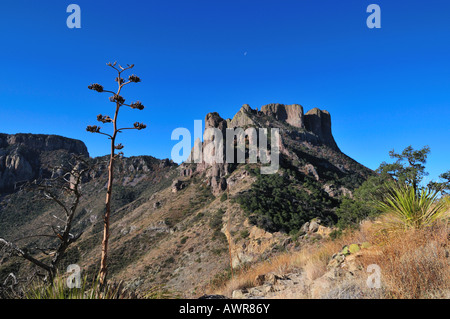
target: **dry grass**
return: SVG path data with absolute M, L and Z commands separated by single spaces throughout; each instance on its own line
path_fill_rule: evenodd
M 391 232 L 379 232 L 381 220 L 377 222 L 364 222 L 358 231 L 348 232 L 338 239 L 324 241 L 318 244 L 309 244 L 302 247 L 299 251 L 284 253 L 264 262 L 256 264 L 236 276 L 213 292 L 230 296 L 233 290 L 256 286 L 255 280 L 258 275 L 270 273 L 284 274 L 295 271 L 302 271 L 306 279 L 310 282 L 319 278 L 327 271 L 326 267 L 332 255 L 341 250 L 344 245 L 355 243 L 370 242 L 373 247 L 363 250 L 358 260 L 364 270 L 369 264 L 377 264 L 381 269 L 382 290 L 377 290 L 375 298 L 404 298 L 408 299 L 429 298 L 450 298 L 450 247 L 449 243 L 450 235 L 450 226 L 448 220 L 436 223 L 432 226 L 419 229 L 410 229 L 405 231 Z M 363 272 L 361 276 L 353 278 L 361 282 L 348 283 L 349 287 L 366 285 L 367 274 Z M 341 287 L 345 287 L 345 282 L 340 282 Z M 340 290 L 339 286 L 334 289 Z M 365 297 L 371 298 L 369 294 Z
M 257 263 L 245 271 L 235 274 L 234 278 L 226 282 L 220 287 L 213 289 L 213 293 L 230 296 L 234 290 L 256 286 L 256 276 L 267 274 L 272 272 L 280 275 L 295 271 L 303 271 L 308 280 L 313 280 L 322 276 L 327 271 L 326 267 L 332 256 L 346 245 L 353 243 L 360 243 L 368 241 L 373 237 L 372 222 L 364 222 L 359 231 L 348 232 L 338 239 L 334 240 L 327 240 L 317 243 L 306 244 L 298 251 L 283 253 L 263 262 Z
M 450 228 L 448 222 L 448 220 L 423 229 L 412 229 L 402 232 L 379 234 L 377 238 L 377 244 L 380 254 L 367 255 L 363 255 L 362 261 L 365 266 L 372 264 L 377 264 L 381 269 L 382 282 L 386 292 L 386 298 L 400 298 L 413 299 L 450 297 L 450 288 L 449 241 Z

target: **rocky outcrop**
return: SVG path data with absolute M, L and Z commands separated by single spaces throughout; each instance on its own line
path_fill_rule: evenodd
M 346 245 L 343 250 L 333 255 L 329 261 L 323 273 L 317 278 L 308 274 L 309 270 L 301 269 L 297 269 L 293 272 L 287 273 L 276 273 L 272 272 L 265 274 L 260 274 L 256 276 L 253 282 L 255 286 L 234 290 L 231 296 L 234 299 L 301 299 L 305 298 L 320 299 L 354 299 L 369 298 L 378 299 L 382 297 L 383 293 L 383 289 L 373 289 L 367 285 L 367 276 L 368 272 L 362 266 L 361 260 L 364 255 L 375 255 L 380 253 L 376 250 L 371 250 L 369 243 Z M 351 246 L 359 247 L 353 251 L 349 251 Z
M 300 128 L 304 128 L 304 115 L 303 106 L 296 104 L 291 105 L 275 104 L 270 104 L 262 106 L 261 111 L 268 116 L 273 117 L 280 121 L 285 122 L 295 127 Z
M 20 185 L 29 181 L 39 178 L 45 178 L 59 176 L 64 170 L 60 167 L 66 165 L 72 155 L 77 155 L 89 159 L 89 154 L 86 145 L 81 141 L 60 136 L 54 135 L 28 134 L 18 134 L 12 135 L 4 134 L 0 134 L 0 192 L 11 192 Z M 152 172 L 164 170 L 173 166 L 177 166 L 172 160 L 166 159 L 160 160 L 150 156 L 137 156 L 133 157 L 122 157 L 117 160 L 115 164 L 115 171 L 123 178 L 122 182 L 123 186 L 134 186 L 143 178 Z M 90 171 L 89 178 L 97 178 L 103 175 L 107 174 L 109 156 L 103 156 L 90 160 L 96 163 L 96 168 Z
M 189 164 L 185 164 L 180 167 L 180 175 L 189 177 L 195 174 L 204 174 L 206 178 L 206 184 L 211 187 L 213 194 L 217 195 L 228 187 L 225 177 L 229 172 L 229 165 L 225 161 L 226 130 L 228 126 L 227 120 L 225 120 L 216 112 L 208 113 L 205 118 L 205 131 L 203 136 L 204 140 L 203 143 L 196 141 L 197 146 L 194 147 L 187 162 L 194 161 L 199 157 L 196 153 L 196 149 L 201 149 L 201 162 L 193 165 Z M 208 129 L 218 129 L 222 135 L 223 139 L 221 143 L 217 140 L 214 140 L 217 138 L 213 131 Z M 216 146 L 223 145 L 221 149 Z
M 56 166 L 60 164 L 61 159 L 68 155 L 73 154 L 89 157 L 89 154 L 84 143 L 78 140 L 52 135 L 16 134 L 17 135 L 0 134 L 0 192 L 6 192 L 14 190 L 18 183 L 26 182 L 39 177 L 52 174 L 52 165 Z
M 171 187 L 172 193 L 176 193 L 181 190 L 185 188 L 186 186 L 186 185 L 183 181 L 176 179 L 173 182 Z
M 328 111 L 317 109 L 319 108 L 314 108 L 306 113 L 304 117 L 305 121 L 305 126 L 307 130 L 313 133 L 318 136 L 320 141 L 324 144 L 330 147 L 335 150 L 339 150 L 337 145 L 332 134 L 331 127 L 331 117 Z
M 248 237 L 241 242 L 232 245 L 230 249 L 231 257 L 231 262 L 234 268 L 254 261 L 264 254 L 271 252 L 278 245 L 284 248 L 291 244 L 291 240 L 286 238 L 282 233 L 270 233 L 256 226 L 249 224 L 248 220 L 245 220 L 243 224 L 244 228 L 248 231 Z M 229 242 L 234 242 L 234 238 L 231 238 L 231 234 L 227 232 L 226 225 L 224 225 L 222 232 L 226 235 Z
M 254 125 L 256 124 L 254 120 L 251 118 L 252 114 L 256 114 L 256 111 L 252 109 L 251 108 L 248 104 L 244 104 L 240 110 L 235 115 L 232 120 L 227 120 L 227 123 L 228 127 L 239 127 L 243 128 L 247 126 Z
M 302 106 L 298 104 L 287 105 L 274 103 L 262 106 L 261 111 L 252 108 L 245 103 L 232 119 L 225 120 L 216 112 L 207 114 L 205 120 L 205 133 L 208 133 L 208 129 L 215 129 L 222 133 L 222 143 L 223 149 L 218 150 L 216 137 L 212 134 L 204 134 L 203 143 L 198 138 L 187 162 L 180 167 L 180 176 L 190 177 L 198 173 L 203 174 L 207 177 L 206 184 L 211 187 L 214 194 L 218 195 L 227 188 L 227 182 L 224 177 L 228 175 L 236 168 L 236 163 L 229 163 L 225 161 L 227 129 L 235 129 L 240 128 L 244 130 L 250 127 L 269 129 L 267 133 L 271 133 L 270 128 L 280 129 L 280 150 L 283 157 L 294 164 L 303 174 L 311 176 L 317 181 L 328 178 L 322 174 L 326 171 L 334 172 L 336 176 L 351 174 L 356 168 L 368 176 L 371 171 L 347 157 L 339 150 L 332 134 L 331 125 L 331 117 L 329 112 L 315 108 L 305 114 Z M 254 130 L 247 130 L 245 140 L 253 140 Z M 329 188 L 330 194 L 349 193 L 344 189 L 334 192 Z M 245 160 L 249 159 L 249 147 L 245 151 Z M 198 153 L 193 151 L 201 149 L 201 159 Z M 262 160 L 259 152 L 257 161 Z M 220 161 L 215 160 L 215 157 L 222 157 Z M 260 144 L 258 132 L 256 138 Z M 241 143 L 242 139 L 235 141 Z M 270 150 L 265 154 L 269 156 Z
M 321 220 L 317 218 L 315 218 L 308 222 L 307 222 L 302 226 L 300 230 L 303 234 L 300 238 L 305 238 L 319 236 L 322 238 L 328 237 L 332 231 L 333 230 L 329 227 L 323 226 Z
M 55 135 L 33 134 L 18 134 L 12 135 L 0 133 L 0 148 L 3 149 L 10 147 L 16 148 L 23 147 L 28 149 L 37 150 L 42 152 L 46 151 L 65 150 L 70 153 L 82 155 L 89 157 L 86 145 L 81 141 L 73 139 Z
M 329 111 L 314 108 L 305 114 L 302 106 L 298 104 L 287 105 L 275 103 L 262 106 L 261 113 L 269 117 L 271 117 L 283 123 L 286 123 L 295 128 L 300 129 L 305 129 L 309 133 L 316 137 L 318 143 L 326 145 L 334 150 L 339 151 L 339 149 L 333 137 L 331 129 L 331 117 Z M 258 114 L 258 111 L 251 109 L 248 105 L 244 105 L 229 124 L 233 127 L 255 124 L 253 117 Z M 304 136 L 304 139 L 309 140 L 315 140 L 312 137 Z
M 328 193 L 331 197 L 339 197 L 346 196 L 352 198 L 353 198 L 353 192 L 346 188 L 342 186 L 341 185 L 338 189 L 334 184 L 330 184 L 328 183 L 324 185 L 323 186 L 324 191 Z

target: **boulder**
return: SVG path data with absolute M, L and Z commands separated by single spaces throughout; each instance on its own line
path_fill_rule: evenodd
M 246 297 L 247 290 L 239 289 L 238 290 L 234 290 L 232 293 L 232 298 L 235 299 L 242 299 Z
M 173 182 L 171 188 L 172 186 L 172 192 L 175 193 L 185 188 L 186 185 L 185 184 L 183 181 L 176 179 Z

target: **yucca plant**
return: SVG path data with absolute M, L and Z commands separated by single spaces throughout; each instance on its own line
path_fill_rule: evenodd
M 152 287 L 144 293 L 143 298 L 146 299 L 180 299 L 181 295 L 178 293 L 174 291 L 172 291 L 166 288 L 165 285 L 157 285 Z
M 418 229 L 432 225 L 439 220 L 446 217 L 446 206 L 444 202 L 438 198 L 439 192 L 428 188 L 423 188 L 417 191 L 413 186 L 405 185 L 401 185 L 394 183 L 387 186 L 388 191 L 383 200 L 378 202 L 378 206 L 383 212 L 387 213 L 384 225 L 386 229 L 390 230 L 401 229 Z
M 68 288 L 65 279 L 61 277 L 57 277 L 51 284 L 46 284 L 39 282 L 31 286 L 25 294 L 25 299 L 126 299 L 135 298 L 134 294 L 129 292 L 123 287 L 122 283 L 116 284 L 109 283 L 102 286 L 100 283 L 99 278 L 96 278 L 90 286 L 86 277 L 82 279 L 82 284 L 80 288 Z

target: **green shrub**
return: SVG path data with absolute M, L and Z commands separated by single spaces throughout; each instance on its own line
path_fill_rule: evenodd
M 361 221 L 365 219 L 372 214 L 372 209 L 365 202 L 357 200 L 352 199 L 348 197 L 344 197 L 339 207 L 337 208 L 336 213 L 338 220 L 337 226 L 341 229 L 344 229 L 350 227 L 356 227 L 359 223 Z
M 246 228 L 244 231 L 243 229 L 240 233 L 240 237 L 243 239 L 247 238 L 248 236 L 249 238 L 250 233 Z
M 225 213 L 222 209 L 218 209 L 211 217 L 210 220 L 209 225 L 212 230 L 220 230 L 222 227 L 222 218 L 224 213 Z
M 329 235 L 329 237 L 333 240 L 335 240 L 341 237 L 343 233 L 341 229 L 334 229 Z
M 368 218 L 373 218 L 379 216 L 382 212 L 379 208 L 377 203 L 381 200 L 386 192 L 386 183 L 389 177 L 382 175 L 370 176 L 359 188 L 354 191 L 353 198 L 348 197 L 344 197 L 336 211 L 336 214 L 338 219 L 337 226 L 341 229 L 358 227 L 359 222 Z
M 277 174 L 267 175 L 259 175 L 249 191 L 237 197 L 237 201 L 246 213 L 249 219 L 250 223 L 270 232 L 282 231 L 288 233 L 293 230 L 298 231 L 304 223 L 315 217 L 319 217 L 325 222 L 332 222 L 335 216 L 331 209 L 336 203 L 327 193 L 323 191 L 321 185 L 314 180 L 307 178 L 303 178 L 286 173 L 282 175 Z
M 221 202 L 223 202 L 227 200 L 228 198 L 227 193 L 223 193 L 220 199 Z

